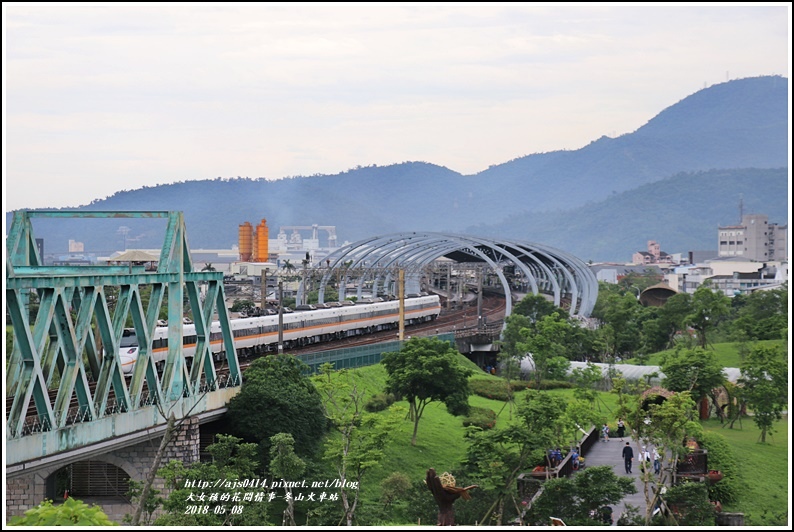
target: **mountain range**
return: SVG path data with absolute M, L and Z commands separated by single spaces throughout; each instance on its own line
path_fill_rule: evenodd
M 731 80 L 699 91 L 668 107 L 636 131 L 614 138 L 602 137 L 579 149 L 532 154 L 494 165 L 475 175 L 464 175 L 428 162 L 406 162 L 394 165 L 358 167 L 337 174 L 287 178 L 272 181 L 239 177 L 189 181 L 122 191 L 78 208 L 82 210 L 178 210 L 184 213 L 191 248 L 228 248 L 237 243 L 239 225 L 249 220 L 254 226 L 266 218 L 272 239 L 280 226 L 335 226 L 340 243 L 400 231 L 442 231 L 537 242 L 553 246 L 590 261 L 629 261 L 633 252 L 646 249 L 647 240 L 657 240 L 667 253 L 717 249 L 717 226 L 739 223 L 739 201 L 746 213 L 768 214 L 770 223 L 787 223 L 789 190 L 788 163 L 789 156 L 788 79 L 777 75 Z M 69 238 L 84 242 L 86 251 L 106 252 L 127 247 L 158 248 L 163 239 L 154 221 L 101 230 L 90 219 L 66 224 L 44 224 L 35 228 L 36 236 L 45 239 L 46 252 L 66 252 Z

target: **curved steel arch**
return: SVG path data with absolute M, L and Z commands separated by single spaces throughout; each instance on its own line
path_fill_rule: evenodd
M 341 247 L 321 260 L 329 265 L 320 282 L 319 301 L 324 302 L 325 288 L 334 271 L 344 266 L 344 281 L 339 292 L 340 300 L 344 299 L 344 286 L 348 283 L 351 270 L 362 270 L 362 275 L 358 277 L 357 297 L 361 297 L 364 284 L 372 278 L 373 290 L 377 290 L 382 281 L 386 288 L 391 282 L 390 268 L 401 267 L 409 271 L 409 277 L 418 278 L 417 282 L 421 283 L 420 271 L 436 259 L 458 252 L 470 256 L 473 262 L 485 262 L 493 269 L 503 286 L 507 300 L 506 315 L 510 314 L 512 307 L 512 291 L 498 264 L 508 262 L 521 269 L 534 293 L 538 294 L 540 285 L 553 292 L 555 304 L 559 306 L 564 294 L 570 294 L 571 303 L 569 311 L 570 315 L 589 316 L 594 307 L 597 295 L 598 284 L 595 276 L 581 260 L 565 252 L 545 245 L 524 241 L 491 239 L 473 236 L 431 232 L 402 232 L 372 237 Z

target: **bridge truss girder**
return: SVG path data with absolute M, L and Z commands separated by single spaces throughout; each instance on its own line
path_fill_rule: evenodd
M 182 212 L 161 211 L 16 211 L 7 238 L 6 275 L 6 309 L 11 319 L 14 335 L 13 350 L 7 365 L 7 393 L 14 396 L 10 413 L 6 421 L 7 440 L 27 440 L 30 435 L 73 428 L 76 424 L 110 420 L 97 433 L 118 432 L 111 416 L 151 409 L 155 404 L 160 410 L 184 399 L 193 405 L 204 400 L 203 396 L 220 388 L 240 386 L 241 376 L 224 296 L 222 272 L 193 271 Z M 139 266 L 46 266 L 36 250 L 32 218 L 163 218 L 167 220 L 165 236 L 156 272 L 146 272 Z M 168 351 L 163 371 L 159 375 L 151 358 L 154 331 L 166 291 L 168 295 Z M 128 381 L 122 371 L 118 347 L 129 316 L 132 320 L 139 343 L 139 356 Z M 230 376 L 222 382 L 217 378 L 210 346 L 210 328 L 214 311 L 218 315 Z M 189 301 L 197 336 L 196 354 L 189 370 L 182 350 L 184 297 Z M 32 291 L 39 296 L 39 308 L 34 324 L 29 321 L 27 299 Z M 43 453 L 61 451 L 91 442 L 62 442 L 53 448 L 52 439 Z M 25 417 L 32 400 L 37 413 L 36 422 L 30 427 Z M 114 312 L 110 311 L 108 301 L 110 287 L 118 292 Z M 49 398 L 56 376 L 59 380 L 54 401 Z M 144 308 L 142 290 L 150 293 L 148 305 Z M 77 398 L 78 410 L 69 407 L 73 397 Z M 87 428 L 79 431 L 83 438 L 92 431 Z M 114 404 L 109 404 L 111 389 L 115 398 Z M 94 391 L 88 384 L 97 381 Z M 61 437 L 54 440 L 69 440 L 74 438 Z M 130 424 L 140 428 L 141 421 Z M 206 296 L 200 296 L 203 285 Z M 24 450 L 22 443 L 14 448 Z

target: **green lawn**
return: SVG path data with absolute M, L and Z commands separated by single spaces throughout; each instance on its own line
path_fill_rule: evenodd
M 718 362 L 724 367 L 731 367 L 736 368 L 740 367 L 741 362 L 741 358 L 739 350 L 739 344 L 732 342 L 722 343 L 710 344 L 708 349 L 711 349 L 716 353 Z M 754 345 L 765 346 L 779 346 L 787 352 L 787 340 L 765 340 L 752 343 L 748 343 L 747 347 L 751 349 Z M 648 365 L 659 365 L 663 356 L 674 351 L 672 350 L 666 350 L 651 355 L 646 363 Z M 635 359 L 630 359 L 625 362 L 631 364 L 636 363 Z
M 758 526 L 774 526 L 785 525 L 788 519 L 787 508 L 790 495 L 789 490 L 790 477 L 789 448 L 789 425 L 787 419 L 775 424 L 775 434 L 768 436 L 765 444 L 758 443 L 760 431 L 750 418 L 744 418 L 741 427 L 737 422 L 734 429 L 722 428 L 719 422 L 710 420 L 703 423 L 705 430 L 716 432 L 724 436 L 731 447 L 741 467 L 741 478 L 744 484 L 740 499 L 736 504 L 724 506 L 724 511 L 745 513 L 745 525 Z

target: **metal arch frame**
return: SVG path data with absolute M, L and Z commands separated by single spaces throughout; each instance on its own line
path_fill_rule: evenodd
M 420 267 L 453 250 L 460 249 L 459 245 L 453 245 L 453 241 L 457 241 L 457 244 L 466 244 L 466 247 L 472 247 L 473 254 L 480 257 L 483 261 L 489 264 L 496 272 L 509 294 L 509 286 L 502 272 L 496 267 L 496 263 L 485 253 L 475 246 L 471 246 L 471 241 L 464 241 L 465 237 L 476 242 L 475 238 L 438 233 L 410 233 L 408 239 L 401 235 L 409 235 L 408 233 L 382 236 L 378 239 L 388 239 L 385 246 L 370 249 L 365 256 L 369 256 L 376 249 L 388 248 L 391 255 L 391 249 L 400 249 L 390 244 L 412 240 L 418 235 L 420 239 L 409 246 L 402 246 L 409 251 L 415 248 L 422 249 L 430 244 L 445 243 L 450 242 L 446 245 L 429 248 L 426 252 L 417 254 L 424 257 L 418 264 L 416 260 L 411 261 L 411 267 Z M 320 296 L 324 296 L 324 287 L 330 275 L 328 271 L 321 282 Z M 335 260 L 335 265 L 351 252 L 346 251 L 341 254 L 339 259 Z M 509 315 L 511 308 L 511 298 L 508 298 L 506 311 Z M 402 256 L 398 254 L 394 259 L 389 262 L 389 267 Z M 358 287 L 359 298 L 363 287 L 363 281 Z M 351 251 L 355 252 L 357 248 L 354 243 Z M 479 243 L 488 246 L 484 241 Z M 379 259 L 375 262 L 380 263 L 382 259 Z M 372 240 L 365 242 L 369 244 Z M 336 251 L 332 256 L 340 251 Z
M 348 261 L 352 261 L 344 271 L 344 286 L 348 284 L 350 270 L 366 267 L 371 259 L 376 266 L 357 278 L 357 297 L 361 297 L 364 285 L 369 279 L 373 278 L 373 289 L 377 290 L 383 278 L 385 286 L 390 285 L 391 273 L 389 269 L 400 264 L 417 271 L 438 258 L 456 250 L 467 253 L 485 262 L 494 269 L 504 288 L 507 302 L 506 315 L 511 313 L 512 294 L 509 285 L 501 270 L 497 266 L 497 262 L 508 259 L 524 273 L 535 294 L 539 292 L 538 281 L 542 281 L 553 290 L 555 304 L 559 306 L 562 293 L 569 293 L 571 297 L 570 315 L 589 316 L 594 307 L 597 294 L 597 281 L 595 276 L 580 259 L 555 248 L 530 242 L 509 240 L 503 241 L 463 235 L 429 232 L 405 232 L 377 236 L 353 243 L 338 249 L 323 259 L 329 265 L 320 282 L 319 301 L 324 302 L 325 289 L 334 269 Z M 339 292 L 340 300 L 344 299 L 345 289 L 341 288 Z M 380 274 L 378 268 L 384 268 Z

